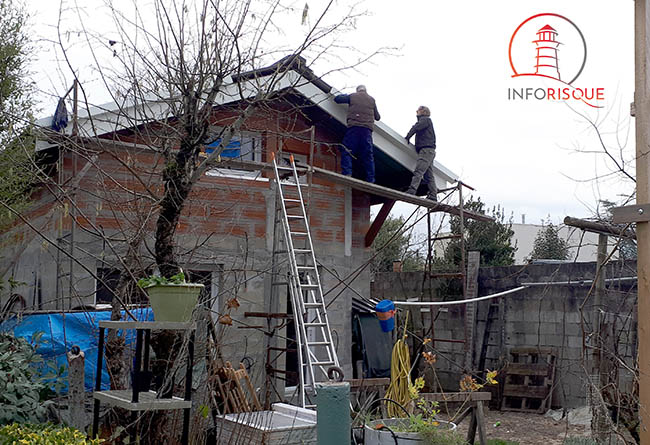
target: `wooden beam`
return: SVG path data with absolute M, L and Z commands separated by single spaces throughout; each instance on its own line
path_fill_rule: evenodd
M 317 167 L 307 166 L 302 167 L 297 167 L 298 175 L 306 174 L 311 169 L 314 176 L 338 184 L 350 186 L 351 188 L 365 192 L 376 196 L 409 203 L 427 208 L 431 212 L 442 212 L 457 216 L 461 215 L 458 207 L 436 202 L 400 191 L 372 183 L 369 183 L 355 178 Z M 253 171 L 261 170 L 272 171 L 271 164 L 260 162 L 250 161 L 234 160 L 223 160 L 219 163 L 215 163 L 214 168 L 232 168 Z M 493 222 L 494 218 L 489 216 L 464 209 L 463 212 L 465 218 L 486 222 Z
M 355 189 L 360 190 L 378 196 L 418 205 L 426 208 L 433 212 L 443 212 L 457 216 L 461 215 L 458 207 L 432 201 L 428 199 L 420 197 L 375 184 L 366 182 L 361 180 L 316 167 L 313 167 L 315 175 L 332 182 L 350 186 Z M 473 219 L 486 222 L 491 222 L 495 219 L 486 215 L 464 210 L 464 214 L 465 218 Z
M 442 402 L 462 402 L 485 401 L 491 400 L 491 392 L 451 392 L 449 393 L 420 393 L 419 395 L 423 400 Z
M 372 223 L 368 231 L 365 236 L 365 246 L 370 247 L 375 239 L 378 233 L 386 219 L 393 207 L 396 201 L 394 200 L 387 200 L 382 206 L 379 212 Z
M 636 112 L 636 123 L 635 127 L 636 141 L 636 204 L 645 204 L 650 203 L 650 157 L 648 151 L 648 145 L 650 141 L 650 92 L 649 79 L 647 70 L 650 63 L 650 53 L 648 49 L 648 41 L 650 29 L 650 0 L 636 0 L 635 5 L 635 89 L 634 101 Z M 650 223 L 640 221 L 637 225 L 637 244 L 638 308 L 637 312 L 638 328 L 639 402 L 639 417 L 640 421 L 639 432 L 641 445 L 650 445 L 650 257 Z
M 568 226 L 575 227 L 589 232 L 624 237 L 632 239 L 636 239 L 636 234 L 630 229 L 623 231 L 624 227 L 620 227 L 609 223 L 581 219 L 568 216 L 564 218 L 564 224 Z

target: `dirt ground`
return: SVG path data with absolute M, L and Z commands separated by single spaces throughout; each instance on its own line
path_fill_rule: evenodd
M 561 445 L 566 437 L 587 436 L 589 428 L 584 426 L 568 425 L 565 418 L 557 422 L 552 419 L 538 414 L 492 411 L 487 410 L 485 428 L 488 439 L 498 439 L 517 442 L 521 445 Z M 469 424 L 469 418 L 465 418 L 457 428 L 465 437 Z

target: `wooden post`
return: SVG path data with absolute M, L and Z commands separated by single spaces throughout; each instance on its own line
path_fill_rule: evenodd
M 599 377 L 592 382 L 598 387 L 591 390 L 602 394 L 602 390 L 608 383 L 609 374 L 605 352 L 608 348 L 608 343 L 606 340 L 608 333 L 607 324 L 605 321 L 606 314 L 604 313 L 605 303 L 605 271 L 604 267 L 607 256 L 607 243 L 608 239 L 607 235 L 599 234 L 598 238 L 597 259 L 597 264 L 594 293 L 593 316 L 592 320 L 594 332 L 595 344 L 593 370 L 593 374 Z M 599 396 L 593 398 L 592 403 L 592 433 L 599 443 L 605 440 L 608 436 L 608 428 L 609 426 L 605 417 L 608 414 L 600 402 L 603 399 Z
M 85 353 L 77 346 L 73 346 L 67 354 L 68 362 L 68 382 L 69 386 L 68 395 L 69 421 L 71 426 L 81 431 L 85 431 L 86 426 L 88 424 L 85 411 L 85 390 L 84 386 L 85 374 Z
M 477 302 L 465 303 L 465 358 L 464 362 L 465 372 L 470 373 L 474 371 L 474 362 L 475 328 L 477 308 Z M 480 262 L 480 251 L 470 251 L 468 254 L 468 265 L 466 273 L 466 282 L 464 298 L 469 299 L 478 297 L 478 277 Z
M 648 83 L 647 68 L 650 63 L 648 51 L 648 30 L 650 26 L 649 7 L 650 0 L 636 0 L 635 5 L 635 94 L 634 101 L 636 112 L 636 156 L 637 204 L 650 204 L 650 184 L 648 176 L 650 172 L 650 156 L 648 156 L 648 133 L 650 105 L 648 98 L 649 88 Z M 639 390 L 640 445 L 650 445 L 650 366 L 650 228 L 647 222 L 638 222 L 637 226 L 638 260 L 637 266 L 638 282 L 638 344 Z

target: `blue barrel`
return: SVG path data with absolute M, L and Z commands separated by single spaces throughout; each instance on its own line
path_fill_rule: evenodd
M 383 332 L 390 332 L 394 329 L 395 325 L 394 315 L 395 313 L 395 307 L 394 303 L 390 300 L 381 300 L 375 307 L 380 324 Z

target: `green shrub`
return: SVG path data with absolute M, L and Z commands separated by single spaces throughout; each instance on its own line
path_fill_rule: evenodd
M 38 425 L 30 424 L 20 424 L 14 423 L 0 427 L 0 445 L 11 444 L 50 445 L 99 445 L 103 441 L 99 439 L 88 439 L 86 435 L 75 429 L 69 427 L 65 427 L 49 424 Z
M 6 333 L 0 333 L 0 425 L 13 422 L 39 422 L 45 414 L 45 408 L 41 402 L 41 395 L 47 392 L 48 388 L 40 374 L 39 367 L 43 365 L 43 359 L 36 353 L 36 349 L 23 338 L 18 338 Z M 38 337 L 33 340 L 38 342 Z

